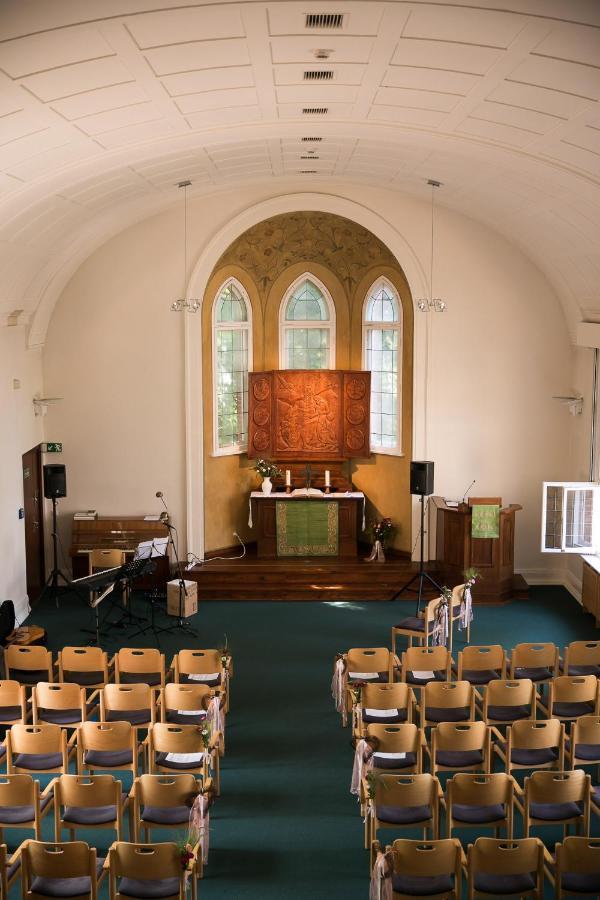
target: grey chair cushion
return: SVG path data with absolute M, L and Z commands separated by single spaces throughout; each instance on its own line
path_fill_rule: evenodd
M 52 878 L 37 876 L 32 879 L 31 888 L 32 892 L 38 893 L 44 896 L 58 898 L 78 897 L 89 893 L 91 889 L 91 881 L 89 876 L 60 878 Z M 96 878 L 99 878 L 104 864 L 104 859 L 97 859 Z
M 0 723 L 7 722 L 12 722 L 17 719 L 20 719 L 22 715 L 22 711 L 20 706 L 10 706 L 6 707 L 0 707 Z
M 567 674 L 571 676 L 582 676 L 592 674 L 600 677 L 600 665 L 569 665 Z
M 600 807 L 600 786 L 592 786 L 592 790 L 591 799 L 595 805 Z
M 10 884 L 11 879 L 16 875 L 20 868 L 20 855 L 17 859 L 7 866 L 7 870 L 6 874 L 7 876 L 7 880 Z
M 474 880 L 475 889 L 484 893 L 503 895 L 511 895 L 524 893 L 535 889 L 536 883 L 535 873 L 509 874 L 497 874 L 475 873 Z
M 383 716 L 367 714 L 363 708 L 362 715 L 362 722 L 365 724 L 381 723 L 382 724 L 395 724 L 405 722 L 407 718 L 407 709 L 396 709 L 394 716 Z
M 417 685 L 424 685 L 432 681 L 446 681 L 446 674 L 445 670 L 434 670 L 433 674 L 433 678 L 427 678 L 423 679 L 415 677 L 412 671 L 408 670 L 406 674 L 406 683 Z
M 595 703 L 592 701 L 581 701 L 571 703 L 555 702 L 552 707 L 552 715 L 567 718 L 577 718 L 584 715 L 593 714 L 595 709 Z
M 80 686 L 85 687 L 102 683 L 104 679 L 104 673 L 101 671 L 69 671 L 65 670 L 63 673 L 64 681 L 77 684 Z
M 452 809 L 453 818 L 458 821 L 468 824 L 479 825 L 490 824 L 507 818 L 504 804 L 470 806 L 459 804 L 453 804 Z
M 121 721 L 126 721 L 133 725 L 142 726 L 150 724 L 151 720 L 151 713 L 150 709 L 143 709 L 139 710 L 127 710 L 123 711 L 115 710 L 109 710 L 106 714 L 106 721 L 110 722 Z
M 142 673 L 124 672 L 120 671 L 119 674 L 120 683 L 125 684 L 135 684 L 140 683 L 147 684 L 151 686 L 160 686 L 161 682 L 161 672 L 155 672 Z
M 61 767 L 63 763 L 62 753 L 51 753 L 49 754 L 17 754 L 13 759 L 14 766 L 17 768 L 29 769 L 37 771 L 44 771 Z
M 372 673 L 375 677 L 363 678 L 353 678 L 349 677 L 348 680 L 351 685 L 355 681 L 359 682 L 376 683 L 388 683 L 389 679 L 387 670 L 386 672 L 382 672 Z
M 16 825 L 34 820 L 34 809 L 33 805 L 25 805 L 23 806 L 14 806 L 0 807 L 0 822 L 3 826 Z M 48 794 L 40 797 L 40 810 L 43 811 L 52 800 L 52 795 Z
M 463 669 L 462 674 L 462 679 L 468 681 L 472 684 L 477 685 L 483 685 L 488 683 L 493 680 L 498 680 L 500 677 L 500 673 L 495 670 L 469 670 Z
M 561 886 L 564 891 L 575 892 L 600 894 L 600 873 L 590 873 L 564 872 L 561 878 Z
M 89 826 L 107 824 L 116 820 L 117 816 L 117 810 L 115 805 L 88 807 L 73 807 L 65 806 L 62 818 L 66 822 L 78 825 Z M 121 803 L 124 804 L 127 797 L 127 793 L 122 793 L 121 798 Z
M 84 757 L 84 764 L 91 767 L 112 767 L 117 768 L 120 766 L 128 766 L 132 764 L 132 751 L 123 749 L 112 751 L 90 750 L 85 752 Z
M 509 706 L 502 706 L 490 705 L 488 708 L 488 718 L 497 721 L 512 721 L 529 718 L 531 714 L 531 710 L 529 705 Z
M 442 766 L 460 769 L 460 768 L 481 765 L 483 764 L 483 751 L 479 750 L 463 751 L 441 750 L 436 752 L 436 763 Z
M 167 807 L 160 807 L 144 806 L 142 812 L 141 817 L 142 821 L 152 824 L 163 825 L 172 825 L 188 823 L 190 815 L 190 810 L 187 806 Z
M 142 879 L 132 879 L 124 877 L 120 880 L 119 887 L 119 891 L 122 895 L 135 898 L 141 898 L 141 900 L 155 900 L 155 898 L 163 898 L 179 895 L 179 879 L 174 877 L 156 880 Z
M 581 816 L 583 812 L 583 802 L 548 803 L 540 803 L 530 802 L 530 811 L 531 817 L 545 821 L 559 821 L 565 819 Z
M 468 721 L 470 716 L 470 710 L 466 707 L 437 708 L 429 705 L 426 709 L 426 718 L 428 721 L 441 722 L 455 722 Z
M 180 673 L 180 683 L 187 684 L 187 683 L 194 684 L 202 684 L 211 687 L 217 686 L 221 684 L 221 676 L 218 672 L 215 677 L 212 679 L 201 682 L 194 678 L 190 678 L 188 674 Z
M 452 891 L 454 887 L 454 877 L 450 875 L 426 876 L 415 876 L 392 873 L 392 888 L 394 892 L 416 896 L 421 896 L 425 897 L 433 895 L 448 893 Z
M 432 817 L 432 809 L 427 805 L 412 807 L 401 807 L 382 805 L 376 806 L 376 817 L 382 822 L 396 824 L 415 824 L 427 821 Z
M 416 754 L 412 753 L 407 753 L 403 759 L 393 759 L 382 757 L 375 753 L 373 756 L 373 766 L 378 769 L 401 769 L 416 765 Z
M 40 721 L 62 726 L 75 724 L 81 721 L 81 710 L 76 708 L 72 709 L 59 709 L 61 710 L 40 708 L 38 711 Z
M 203 764 L 200 761 L 194 765 L 187 762 L 179 762 L 167 759 L 167 753 L 160 753 L 156 753 L 156 758 L 155 760 L 156 764 L 165 768 L 182 771 L 189 771 L 192 769 L 198 768 Z
M 529 679 L 536 682 L 552 678 L 554 673 L 547 667 L 516 667 L 514 675 L 515 679 Z
M 32 685 L 41 682 L 46 682 L 48 679 L 48 669 L 38 670 L 23 670 L 12 668 L 10 671 L 10 678 L 24 684 Z
M 203 711 L 202 713 L 195 715 L 189 715 L 181 714 L 174 710 L 166 710 L 166 719 L 168 723 L 175 724 L 200 724 L 206 720 L 207 713 Z
M 511 762 L 521 766 L 534 767 L 554 762 L 558 759 L 558 748 L 540 748 L 536 749 L 512 748 Z M 506 754 L 506 742 L 499 740 L 498 745 L 502 752 Z

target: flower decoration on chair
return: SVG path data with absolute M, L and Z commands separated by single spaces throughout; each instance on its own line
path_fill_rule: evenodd
M 432 633 L 432 642 L 434 646 L 447 646 L 449 627 L 449 612 L 452 595 L 451 590 L 446 586 L 442 586 L 440 600 L 436 609 L 435 614 L 434 625 Z
M 460 631 L 466 629 L 473 618 L 471 589 L 474 585 L 482 576 L 477 569 L 470 567 L 464 571 L 465 585 L 460 609 L 459 624 Z

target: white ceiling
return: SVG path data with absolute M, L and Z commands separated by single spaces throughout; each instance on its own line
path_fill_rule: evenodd
M 546 273 L 561 297 L 570 328 L 580 319 L 600 319 L 600 3 L 596 0 L 469 0 L 334 2 L 206 0 L 0 0 L 0 277 L 0 316 L 23 308 L 21 321 L 31 319 L 42 300 L 56 295 L 83 257 L 127 224 L 178 201 L 176 181 L 191 177 L 195 194 L 252 183 L 322 189 L 338 182 L 372 184 L 426 198 L 430 176 L 445 183 L 438 202 L 490 225 L 520 245 Z M 306 13 L 344 13 L 340 29 L 306 28 Z M 306 80 L 306 71 L 332 72 L 327 81 Z M 326 114 L 305 114 L 303 109 L 325 107 Z M 318 50 L 330 51 L 325 61 L 314 57 Z

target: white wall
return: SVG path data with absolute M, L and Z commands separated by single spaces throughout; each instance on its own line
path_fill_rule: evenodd
M 34 416 L 32 400 L 35 394 L 42 391 L 41 350 L 26 350 L 26 335 L 24 326 L 0 327 L 0 418 L 2 437 L 0 441 L 0 546 L 2 550 L 2 564 L 0 568 L 0 601 L 9 599 L 14 602 L 18 622 L 22 621 L 26 614 L 28 606 L 26 590 L 24 521 L 18 519 L 18 509 L 23 506 L 22 454 L 37 445 L 42 439 L 42 420 Z M 16 378 L 20 383 L 20 388 L 15 388 L 13 383 Z
M 432 316 L 427 453 L 436 463 L 436 493 L 459 496 L 474 477 L 479 495 L 501 494 L 504 501 L 524 504 L 517 521 L 517 567 L 539 580 L 558 578 L 564 562 L 539 554 L 541 481 L 568 477 L 570 415 L 550 398 L 571 384 L 572 353 L 561 308 L 551 286 L 518 249 L 478 223 L 442 209 L 437 216 L 435 293 L 447 300 L 448 312 Z M 180 210 L 154 217 L 118 235 L 91 256 L 68 284 L 53 316 L 44 353 L 45 390 L 66 399 L 49 410 L 46 432 L 65 444 L 69 495 L 62 505 L 63 516 L 77 508 L 95 507 L 103 514 L 133 514 L 156 510 L 155 490 L 165 490 L 183 539 L 185 516 L 185 450 L 182 316 L 169 312 L 170 302 L 181 292 L 182 264 Z M 336 185 L 335 193 L 356 202 L 385 218 L 400 232 L 424 268 L 428 271 L 430 206 L 386 191 Z M 190 204 L 192 261 L 228 221 L 250 206 L 278 193 L 251 187 Z

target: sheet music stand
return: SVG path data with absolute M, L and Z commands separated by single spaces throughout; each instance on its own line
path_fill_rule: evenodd
M 150 560 L 160 557 L 168 556 L 169 538 L 155 538 L 149 541 L 141 542 L 136 549 L 132 565 L 143 562 L 146 565 L 154 565 Z M 157 588 L 150 590 L 149 597 L 151 610 L 150 615 L 150 624 L 144 627 L 140 627 L 128 636 L 132 638 L 145 633 L 149 631 L 153 632 L 157 645 L 160 646 L 160 641 L 159 634 L 172 631 L 172 627 L 170 626 L 160 628 L 155 625 L 155 608 L 157 596 Z

